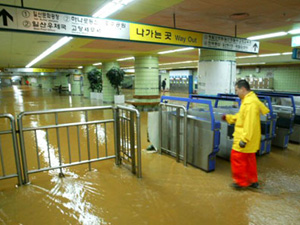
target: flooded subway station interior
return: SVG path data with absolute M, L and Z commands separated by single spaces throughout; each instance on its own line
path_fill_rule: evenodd
M 189 165 L 185 167 L 182 163 L 178 163 L 173 157 L 167 155 L 145 150 L 149 144 L 147 140 L 147 112 L 141 112 L 142 178 L 138 178 L 125 166 L 117 166 L 114 159 L 91 163 L 91 171 L 88 164 L 63 168 L 64 177 L 59 177 L 60 169 L 29 174 L 30 183 L 18 187 L 16 178 L 0 180 L 0 224 L 213 224 L 226 224 L 230 225 L 241 224 L 253 224 L 257 225 L 274 224 L 300 224 L 300 145 L 291 143 L 286 150 L 273 147 L 271 153 L 257 158 L 259 181 L 262 185 L 262 189 L 254 192 L 249 190 L 237 191 L 230 187 L 231 179 L 230 162 L 217 157 L 215 171 L 208 173 Z M 10 113 L 16 117 L 20 112 L 29 111 L 75 107 L 99 106 L 99 102 L 78 96 L 61 95 L 34 87 L 22 85 L 9 87 L 3 87 L 0 92 L 1 113 Z M 52 139 L 49 131 L 50 149 L 48 154 L 45 132 L 37 130 L 40 164 L 47 164 L 50 158 L 53 164 L 58 163 L 58 155 L 54 151 L 58 142 Z M 28 146 L 27 159 L 31 168 L 37 168 L 36 153 L 30 146 L 35 146 L 35 139 L 33 134 L 27 134 L 24 139 Z M 13 153 L 5 151 L 9 146 L 2 138 L 1 142 L 6 172 L 15 171 Z M 32 125 L 39 124 L 45 124 L 52 119 L 44 115 L 37 118 L 30 116 L 25 122 Z M 90 131 L 90 140 L 95 143 L 97 138 L 103 147 L 103 127 L 99 126 L 97 135 Z M 70 130 L 71 151 L 77 151 L 77 132 Z M 66 113 L 62 115 L 61 120 L 68 121 L 71 116 L 85 118 L 82 114 L 70 115 Z M 107 145 L 108 154 L 113 153 L 113 142 L 108 140 Z M 106 118 L 106 113 L 99 113 L 90 116 L 99 119 Z M 67 152 L 62 152 L 62 160 L 69 160 Z M 100 147 L 99 154 L 105 155 L 105 148 Z M 112 128 L 107 126 L 109 140 Z M 61 141 L 62 148 L 67 148 L 67 144 Z M 79 135 L 86 135 L 82 127 Z M 72 157 L 78 157 L 76 152 L 72 152 Z M 91 148 L 91 154 L 95 154 L 95 148 Z M 82 138 L 81 146 L 87 145 Z M 126 95 L 132 95 L 131 91 L 126 91 Z M 62 130 L 61 136 L 67 135 Z M 83 149 L 82 158 L 86 157 Z M 2 128 L 8 124 L 1 123 Z

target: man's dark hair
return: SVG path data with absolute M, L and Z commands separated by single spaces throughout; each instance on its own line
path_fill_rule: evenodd
M 243 87 L 248 91 L 250 91 L 250 87 L 249 83 L 245 80 L 238 80 L 240 81 L 236 82 L 235 86 L 236 86 L 240 89 L 242 87 Z

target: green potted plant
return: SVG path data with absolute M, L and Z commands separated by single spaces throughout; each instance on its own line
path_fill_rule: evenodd
M 125 101 L 124 95 L 120 95 L 120 86 L 124 78 L 124 76 L 125 72 L 121 69 L 117 67 L 112 67 L 106 74 L 107 77 L 110 83 L 116 90 L 116 94 L 114 98 L 116 104 L 117 103 L 124 103 Z
M 102 75 L 101 71 L 100 71 L 96 68 L 93 69 L 87 73 L 88 77 L 88 78 L 90 85 L 89 89 L 93 90 L 92 91 L 90 95 L 92 99 L 103 99 L 102 90 L 103 86 L 102 85 Z

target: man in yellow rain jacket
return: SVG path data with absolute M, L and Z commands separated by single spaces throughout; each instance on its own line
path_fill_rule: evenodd
M 256 154 L 260 147 L 261 136 L 260 113 L 265 114 L 269 113 L 269 109 L 258 99 L 255 93 L 250 90 L 249 82 L 241 80 L 236 83 L 235 88 L 236 93 L 242 101 L 239 112 L 234 115 L 224 115 L 223 118 L 230 124 L 235 123 L 234 136 L 233 144 L 231 154 L 231 162 L 232 174 L 234 182 L 232 186 L 238 189 L 245 187 L 259 188 L 257 175 Z

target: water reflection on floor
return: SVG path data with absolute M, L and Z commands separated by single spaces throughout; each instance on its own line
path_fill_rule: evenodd
M 92 164 L 92 171 L 88 171 L 88 164 L 64 169 L 65 178 L 58 178 L 59 170 L 33 174 L 29 176 L 31 184 L 17 188 L 15 179 L 0 181 L 0 224 L 130 224 L 221 224 L 236 225 L 251 224 L 256 225 L 275 224 L 300 224 L 300 146 L 295 144 L 289 144 L 289 148 L 285 151 L 273 148 L 271 154 L 258 158 L 259 180 L 264 188 L 260 191 L 235 191 L 230 188 L 231 179 L 229 162 L 217 158 L 216 171 L 209 173 L 204 172 L 191 166 L 185 167 L 169 156 L 152 153 L 143 150 L 142 154 L 143 172 L 143 179 L 138 179 L 132 175 L 128 169 L 114 165 L 114 160 L 103 161 Z M 11 88 L 1 88 L 0 97 L 1 104 L 0 113 L 11 113 L 16 116 L 22 111 L 28 111 L 61 108 L 91 106 L 100 105 L 97 101 L 83 98 L 78 96 L 72 97 L 23 86 L 15 86 Z M 41 163 L 48 163 L 49 160 L 45 141 L 45 133 L 41 131 L 37 134 L 43 138 L 39 140 Z M 147 119 L 147 113 L 142 112 L 142 149 L 148 146 L 146 133 Z M 57 163 L 57 157 L 50 146 L 50 152 L 52 163 Z M 132 92 L 127 91 L 126 96 L 132 96 Z M 34 152 L 28 158 L 35 158 Z M 13 168 L 13 160 L 8 164 Z

